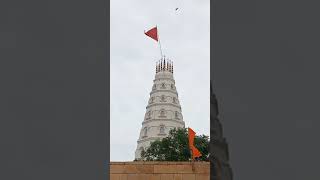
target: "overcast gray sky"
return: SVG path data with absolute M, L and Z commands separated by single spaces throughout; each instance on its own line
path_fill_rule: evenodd
M 111 28 L 110 41 L 111 50 L 110 54 L 111 58 L 110 107 L 111 118 L 110 127 L 111 131 L 110 140 L 110 161 L 130 161 L 134 159 L 134 153 L 141 126 L 145 112 L 155 73 L 155 64 L 160 58 L 160 53 L 158 45 L 155 41 L 144 35 L 144 30 L 147 30 L 157 25 L 163 52 L 166 56 L 174 62 L 174 75 L 184 118 L 187 127 L 191 127 L 195 130 L 197 134 L 204 134 L 209 135 L 209 114 L 210 104 L 209 100 L 210 58 L 210 0 L 205 0 L 111 0 Z M 174 10 L 178 7 L 178 11 Z

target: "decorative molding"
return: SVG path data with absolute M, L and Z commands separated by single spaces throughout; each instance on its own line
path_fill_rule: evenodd
M 162 136 L 166 136 L 168 134 L 164 133 L 159 133 L 156 135 Z
M 165 80 L 169 80 L 170 81 L 174 83 L 172 84 L 175 84 L 175 80 L 171 78 L 161 77 L 159 78 L 157 78 L 152 81 L 155 83 L 159 81 Z
M 176 85 L 172 84 L 170 86 L 172 90 L 176 90 L 175 86 Z
M 153 122 L 159 121 L 164 122 L 164 121 L 175 122 L 180 124 L 184 126 L 185 124 L 185 122 L 181 120 L 169 119 L 151 119 L 147 121 L 143 121 L 142 124 L 142 125 Z
M 175 107 L 181 110 L 181 107 L 178 103 L 178 105 L 171 103 L 160 103 L 154 102 L 156 103 L 148 104 L 150 105 L 146 106 L 146 109 L 148 109 L 154 106 L 160 105 L 164 105 L 171 106 Z
M 177 103 L 177 98 L 176 97 L 172 97 L 172 103 L 177 104 L 178 102 Z
M 160 100 L 160 102 L 166 102 L 167 96 L 163 95 L 161 95 Z
M 178 98 L 178 94 L 177 91 L 176 91 L 169 89 L 161 89 L 159 90 L 154 90 L 149 93 L 150 96 L 156 93 L 167 92 L 173 93 L 173 94 L 177 95 Z

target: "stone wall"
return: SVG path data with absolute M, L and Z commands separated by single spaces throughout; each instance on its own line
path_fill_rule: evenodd
M 113 180 L 210 180 L 210 162 L 193 162 L 195 163 L 189 162 L 153 162 L 110 162 L 110 179 Z

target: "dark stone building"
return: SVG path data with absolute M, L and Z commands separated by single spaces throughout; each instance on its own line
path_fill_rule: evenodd
M 210 85 L 210 140 L 211 168 L 210 166 L 211 174 L 211 180 L 232 180 L 233 178 L 232 170 L 229 164 L 229 156 L 228 145 L 226 140 L 223 136 L 223 130 L 222 125 L 219 120 L 218 117 L 219 113 L 218 109 L 218 105 L 216 97 L 212 89 L 212 82 Z

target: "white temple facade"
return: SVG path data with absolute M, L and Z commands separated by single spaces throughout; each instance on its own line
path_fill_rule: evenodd
M 135 153 L 135 159 L 139 160 L 141 157 L 141 151 L 150 145 L 151 142 L 157 139 L 160 139 L 167 136 L 171 128 L 184 128 L 185 126 L 180 105 L 173 75 L 173 66 L 172 62 L 165 59 L 162 59 L 157 63 L 156 68 L 156 73 L 151 92 L 144 119 L 142 123 L 142 127 L 140 131 L 140 135 L 137 142 L 137 147 Z

